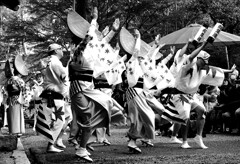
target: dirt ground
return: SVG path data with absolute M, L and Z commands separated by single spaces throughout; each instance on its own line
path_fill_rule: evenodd
M 93 163 L 100 164 L 152 164 L 156 163 L 167 164 L 206 164 L 210 163 L 219 164 L 225 164 L 229 163 L 234 164 L 240 164 L 240 136 L 234 135 L 213 134 L 209 134 L 204 138 L 204 142 L 209 148 L 204 150 L 199 148 L 191 137 L 189 140 L 189 145 L 192 147 L 189 149 L 182 149 L 179 144 L 171 144 L 168 137 L 156 136 L 156 138 L 153 142 L 155 147 L 144 147 L 139 140 L 138 144 L 143 153 L 140 154 L 133 154 L 128 151 L 127 146 L 127 142 L 128 138 L 124 137 L 127 131 L 127 127 L 123 127 L 119 128 L 112 127 L 112 135 L 108 139 L 112 144 L 109 146 L 104 146 L 101 144 L 94 144 L 95 151 L 91 152 L 92 156 L 91 156 L 94 161 Z M 67 141 L 68 133 L 64 137 L 64 142 L 67 147 L 64 152 L 56 154 L 52 154 L 46 153 L 46 149 L 47 143 L 43 138 L 36 136 L 34 132 L 30 128 L 24 136 L 22 136 L 22 142 L 31 163 L 38 164 L 38 163 L 51 164 L 57 163 L 58 164 L 64 164 L 87 163 L 75 156 L 75 150 L 73 146 L 68 144 Z

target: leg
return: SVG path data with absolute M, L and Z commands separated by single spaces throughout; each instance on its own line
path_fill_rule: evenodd
M 97 128 L 96 131 L 97 138 L 100 143 L 104 143 L 103 144 L 108 146 L 112 144 L 107 140 L 106 135 L 106 128 L 102 127 L 104 128 Z
M 91 130 L 89 129 L 85 130 L 82 130 L 81 140 L 80 141 L 80 145 L 82 148 L 86 148 L 87 143 L 91 135 Z
M 77 124 L 77 122 L 76 113 L 74 109 L 72 109 L 73 120 L 72 121 L 70 127 L 70 134 L 69 138 L 73 138 L 77 136 L 79 132 L 79 128 Z
M 197 106 L 194 110 L 196 111 L 197 115 L 197 121 L 196 119 L 197 127 L 197 135 L 202 136 L 203 129 L 205 124 L 205 116 L 206 118 L 205 113 L 205 109 L 200 106 Z
M 90 153 L 86 150 L 87 143 L 92 133 L 90 125 L 91 117 L 91 110 L 89 106 L 90 105 L 90 101 L 88 100 L 86 96 L 81 93 L 79 93 L 72 97 L 71 102 L 72 102 L 73 120 L 76 118 L 76 123 L 79 122 L 80 124 L 86 126 L 81 128 L 82 133 L 80 137 L 80 146 L 76 152 L 76 155 L 81 158 L 85 160 L 85 161 L 92 162 L 93 160 L 89 157 Z M 74 134 L 75 138 L 77 135 L 75 132 Z M 78 123 L 77 125 L 78 129 L 79 129 Z
M 7 111 L 8 107 L 5 103 L 4 105 L 4 127 L 7 127 L 8 126 L 7 117 Z
M 36 128 L 37 118 L 37 111 L 35 111 L 34 114 L 34 120 L 33 131 L 36 131 L 35 126 Z
M 62 139 L 63 136 L 68 124 L 68 122 L 69 121 L 65 120 L 65 124 L 64 124 L 62 129 L 57 139 L 56 144 L 56 145 L 61 148 L 65 148 L 67 147 L 63 144 Z
M 172 143 L 177 143 L 181 144 L 183 142 L 177 138 L 177 135 L 181 127 L 181 124 L 177 123 L 174 123 L 173 126 L 173 130 L 172 135 L 170 141 Z
M 190 120 L 188 120 L 185 126 L 184 124 L 182 127 L 182 132 L 183 144 L 182 142 L 181 148 L 187 149 L 190 148 L 190 147 L 187 140 L 188 131 Z
M 196 111 L 197 115 L 197 121 L 196 119 L 197 127 L 197 134 L 195 138 L 194 139 L 197 144 L 203 149 L 209 148 L 205 146 L 202 140 L 202 134 L 205 123 L 205 109 L 201 106 L 197 105 L 199 106 L 197 106 L 193 109 Z
M 79 145 L 77 141 L 78 134 L 80 133 L 80 129 L 77 123 L 76 113 L 73 107 L 71 105 L 72 114 L 72 118 L 73 116 L 70 126 L 70 132 L 68 142 L 72 144 L 76 147 L 79 147 Z

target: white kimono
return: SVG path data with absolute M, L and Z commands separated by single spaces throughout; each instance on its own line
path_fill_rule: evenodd
M 196 63 L 198 59 L 194 59 L 191 63 L 189 60 L 189 56 L 185 56 L 180 60 L 182 64 L 178 63 L 174 63 L 176 64 L 180 64 L 175 66 L 176 74 L 175 88 L 179 90 L 183 94 L 179 94 L 171 95 L 170 101 L 165 108 L 166 108 L 166 112 L 164 112 L 162 117 L 166 119 L 184 124 L 185 124 L 188 119 L 189 119 L 191 106 L 191 102 L 193 101 L 192 94 L 195 94 L 201 84 L 213 85 L 217 86 L 221 85 L 224 79 L 224 73 L 222 69 L 220 68 L 210 66 L 203 69 L 199 70 Z

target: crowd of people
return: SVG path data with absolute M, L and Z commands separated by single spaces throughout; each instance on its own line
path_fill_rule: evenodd
M 147 146 L 154 147 L 152 141 L 156 136 L 156 131 L 160 130 L 158 134 L 172 130 L 170 142 L 179 144 L 185 149 L 192 147 L 188 144 L 189 130 L 194 128 L 191 123 L 195 120 L 195 133 L 194 140 L 203 150 L 208 148 L 203 142 L 203 135 L 207 133 L 227 132 L 231 133 L 233 129 L 237 129 L 240 134 L 240 102 L 237 97 L 240 93 L 238 79 L 239 75 L 235 65 L 230 69 L 224 69 L 208 65 L 209 55 L 204 49 L 206 45 L 214 41 L 217 36 L 210 36 L 201 43 L 193 42 L 192 38 L 180 49 L 175 53 L 175 47 L 170 47 L 170 54 L 165 58 L 157 62 L 156 55 L 165 44 L 160 43 L 161 36 L 157 35 L 154 43 L 145 55 L 141 51 L 141 35 L 137 28 L 134 32 L 135 43 L 130 58 L 119 56 L 120 46 L 112 47 L 110 43 L 111 39 L 120 29 L 120 23 L 118 19 L 115 20 L 110 31 L 107 27 L 100 33 L 97 22 L 98 14 L 97 9 L 95 8 L 90 26 L 81 42 L 73 47 L 73 52 L 65 68 L 60 60 L 63 56 L 63 51 L 61 45 L 54 43 L 49 45 L 48 50 L 49 60 L 43 70 L 35 72 L 34 77 L 25 82 L 23 77 L 28 75 L 28 70 L 20 54 L 8 61 L 5 66 L 10 66 L 7 74 L 8 80 L 2 91 L 2 101 L 6 101 L 7 106 L 2 107 L 6 113 L 7 123 L 10 133 L 20 136 L 25 133 L 24 117 L 33 118 L 33 129 L 37 134 L 45 137 L 48 144 L 46 150 L 50 153 L 61 153 L 66 147 L 61 138 L 69 125 L 70 129 L 68 142 L 74 145 L 77 156 L 88 162 L 93 162 L 89 150 L 94 150 L 93 143 L 99 142 L 105 145 L 112 145 L 105 136 L 110 134 L 111 125 L 128 126 L 127 137 L 129 138 L 127 146 L 132 153 L 141 153 L 142 151 L 137 144 L 137 139 Z M 174 58 L 171 67 L 167 68 L 167 62 Z

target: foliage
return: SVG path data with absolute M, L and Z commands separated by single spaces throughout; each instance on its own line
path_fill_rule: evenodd
M 71 7 L 71 1 L 62 0 L 58 1 L 48 0 L 50 1 L 32 0 L 28 3 L 22 4 L 20 9 L 16 12 L 8 11 L 3 13 L 3 34 L 0 40 L 2 44 L 6 45 L 4 53 L 13 53 L 16 51 L 20 51 L 20 53 L 25 53 L 26 50 L 23 48 L 26 48 L 23 43 L 29 43 L 35 51 L 33 55 L 36 61 L 44 55 L 48 45 L 53 42 L 59 43 L 63 46 L 65 50 L 68 50 L 68 44 L 71 40 L 70 33 L 67 26 L 66 19 L 67 13 L 66 8 L 61 5 L 64 1 L 64 6 Z M 32 61 L 34 59 L 30 57 Z
M 141 32 L 143 40 L 148 43 L 152 41 L 158 33 L 163 36 L 182 28 L 192 23 L 197 23 L 212 26 L 218 22 L 222 23 L 224 26 L 224 31 L 239 35 L 240 33 L 239 20 L 240 14 L 239 10 L 240 2 L 236 0 L 154 0 L 84 0 L 80 1 L 76 1 L 81 8 L 76 11 L 84 16 L 89 22 L 91 19 L 91 12 L 94 7 L 98 7 L 99 15 L 98 21 L 99 25 L 99 31 L 103 30 L 107 26 L 111 26 L 115 19 L 119 17 L 122 26 L 124 26 L 131 31 L 131 29 L 137 28 Z M 3 31 L 0 39 L 1 57 L 4 58 L 6 53 L 12 53 L 16 51 L 26 52 L 23 42 L 34 46 L 35 52 L 27 58 L 30 60 L 37 60 L 43 57 L 49 43 L 56 42 L 62 45 L 67 52 L 69 49 L 69 43 L 73 40 L 72 34 L 68 29 L 66 21 L 67 9 L 73 6 L 73 0 L 29 0 L 22 4 L 20 9 L 16 12 L 4 8 L 4 11 L 2 15 L 2 24 Z M 239 61 L 239 60 L 236 54 L 236 46 L 229 47 L 230 62 Z M 223 54 L 225 53 L 224 49 L 217 47 L 215 52 Z M 82 9 L 86 2 L 88 2 L 87 9 L 85 16 Z M 117 41 L 117 35 L 113 40 L 114 45 Z M 222 61 L 224 66 L 225 62 L 226 61 Z

